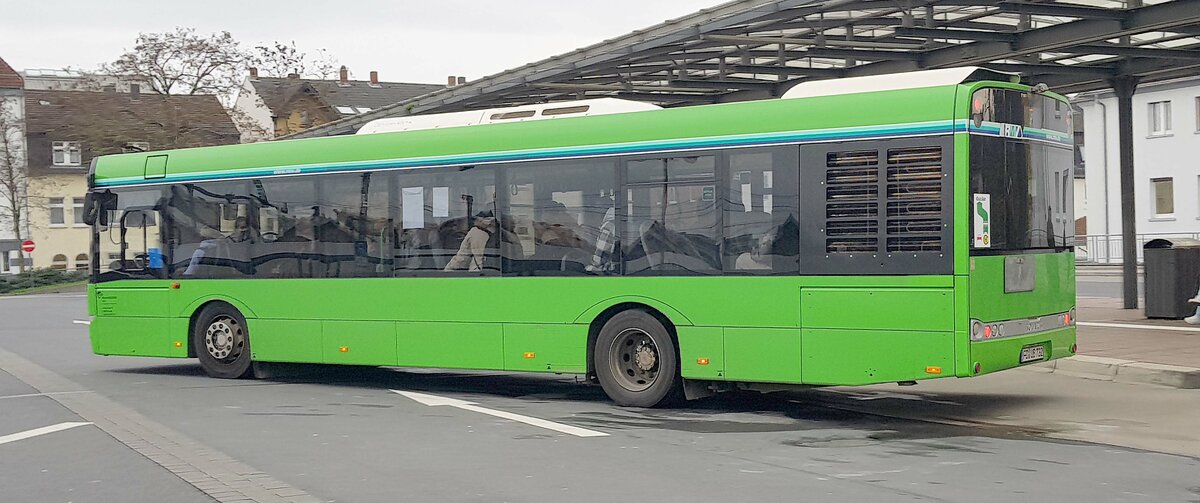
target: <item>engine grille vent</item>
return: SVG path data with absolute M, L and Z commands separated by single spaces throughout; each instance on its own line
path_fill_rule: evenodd
M 943 228 L 946 224 L 942 204 L 942 194 L 944 189 L 943 148 L 938 145 L 887 149 L 882 156 L 880 150 L 858 150 L 826 153 L 825 180 L 825 251 L 830 254 L 896 252 L 944 252 Z M 880 219 L 881 207 L 886 209 Z
M 941 147 L 911 147 L 887 149 L 887 229 L 886 252 L 943 252 L 942 229 L 945 224 L 941 210 L 941 197 L 943 189 L 943 153 Z
M 874 252 L 878 250 L 879 238 L 879 191 L 880 171 L 878 150 L 865 151 L 831 152 L 827 154 L 825 185 L 826 253 L 837 253 Z

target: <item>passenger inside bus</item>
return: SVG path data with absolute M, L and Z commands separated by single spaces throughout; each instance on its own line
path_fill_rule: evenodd
M 463 239 L 457 253 L 451 259 L 443 270 L 448 271 L 466 269 L 470 271 L 479 271 L 483 269 L 486 257 L 486 251 L 493 237 L 497 233 L 498 227 L 494 214 L 489 210 L 476 215 L 474 224 Z

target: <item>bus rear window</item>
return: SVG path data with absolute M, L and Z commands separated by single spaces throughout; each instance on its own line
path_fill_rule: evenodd
M 1006 124 L 1014 124 L 1029 128 L 1043 129 L 1070 134 L 1072 130 L 1070 105 L 1047 96 L 1009 89 L 985 88 L 977 91 L 972 95 L 971 116 L 977 125 L 982 121 Z

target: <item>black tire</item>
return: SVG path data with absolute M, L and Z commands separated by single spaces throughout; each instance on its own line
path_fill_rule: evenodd
M 674 342 L 669 332 L 657 318 L 642 310 L 628 310 L 617 314 L 604 325 L 597 338 L 593 350 L 595 374 L 605 393 L 620 406 L 652 407 L 670 402 L 679 395 L 681 384 L 678 357 Z
M 213 378 L 236 379 L 247 376 L 251 371 L 252 356 L 250 348 L 250 342 L 246 320 L 238 310 L 227 304 L 221 303 L 213 303 L 201 310 L 192 329 L 192 342 L 194 350 L 206 374 Z

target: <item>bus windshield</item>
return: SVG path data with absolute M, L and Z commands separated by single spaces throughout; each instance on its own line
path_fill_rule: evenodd
M 1011 90 L 985 89 L 977 92 L 973 98 L 973 120 L 977 128 L 986 121 L 999 124 L 1002 133 L 997 136 L 982 134 L 972 135 L 970 141 L 970 191 L 973 196 L 987 195 L 990 202 L 990 243 L 985 247 L 973 246 L 972 254 L 1039 249 L 1069 249 L 1074 241 L 1073 188 L 1073 153 L 1070 146 L 1053 138 L 1071 138 L 1069 105 L 1048 97 Z M 966 232 L 975 232 L 972 225 Z

